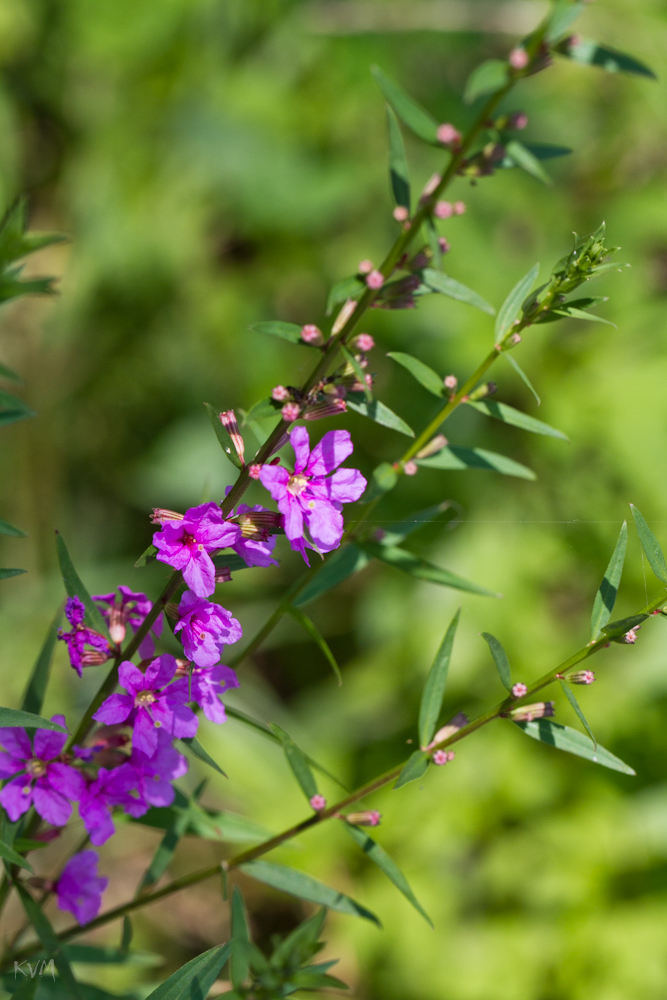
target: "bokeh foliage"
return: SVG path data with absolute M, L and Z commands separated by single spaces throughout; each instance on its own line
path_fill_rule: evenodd
M 383 104 L 368 68 L 378 62 L 441 120 L 465 124 L 459 100 L 468 73 L 481 59 L 506 53 L 511 35 L 397 31 L 339 35 L 315 31 L 314 7 L 275 0 L 172 0 L 131 4 L 118 0 L 1 0 L 0 184 L 5 202 L 27 190 L 34 228 L 70 232 L 72 242 L 37 254 L 32 273 L 63 275 L 57 303 L 26 300 L 3 309 L 0 357 L 25 378 L 24 399 L 39 415 L 2 432 L 0 510 L 30 538 L 3 540 L 3 565 L 27 566 L 30 573 L 2 585 L 0 678 L 14 705 L 61 593 L 55 567 L 53 527 L 60 527 L 91 590 L 104 591 L 121 581 L 156 594 L 163 570 L 129 568 L 148 542 L 151 505 L 180 507 L 219 495 L 232 477 L 201 404 L 247 408 L 278 382 L 294 384 L 306 371 L 306 352 L 247 330 L 250 323 L 274 317 L 300 323 L 321 321 L 328 288 L 367 256 L 379 261 L 392 236 Z M 599 279 L 599 293 L 612 296 L 600 311 L 618 327 L 570 322 L 533 329 L 515 353 L 544 398 L 540 410 L 507 364 L 498 364 L 499 396 L 568 433 L 572 444 L 528 435 L 467 412 L 452 419 L 449 438 L 509 454 L 539 473 L 535 484 L 479 472 L 445 474 L 423 469 L 377 509 L 379 522 L 451 497 L 464 507 L 456 530 L 431 525 L 412 544 L 449 568 L 505 594 L 501 601 L 466 596 L 446 694 L 452 711 L 477 712 L 501 695 L 481 630 L 500 636 L 517 676 L 530 681 L 587 640 L 590 606 L 631 500 L 665 541 L 665 493 L 667 227 L 664 211 L 667 86 L 559 62 L 552 70 L 521 84 L 511 105 L 530 115 L 526 138 L 572 146 L 575 155 L 548 165 L 557 183 L 549 190 L 517 171 L 504 171 L 472 188 L 460 179 L 453 192 L 469 209 L 444 230 L 452 245 L 447 270 L 496 305 L 536 259 L 547 269 L 570 247 L 571 231 L 590 232 L 603 220 L 631 269 Z M 377 839 L 393 854 L 436 924 L 433 933 L 335 827 L 314 832 L 282 856 L 355 896 L 384 918 L 384 932 L 341 917 L 329 919 L 330 954 L 343 957 L 337 972 L 361 997 L 532 1000 L 663 998 L 667 987 L 663 924 L 667 895 L 666 677 L 660 620 L 644 630 L 635 648 L 614 647 L 597 658 L 598 682 L 579 699 L 600 741 L 637 769 L 634 780 L 549 751 L 500 722 L 461 745 L 455 764 L 376 802 L 385 818 Z M 352 785 L 403 759 L 415 726 L 422 680 L 461 595 L 411 581 L 377 565 L 310 609 L 344 670 L 339 690 L 325 661 L 294 622 L 285 622 L 242 676 L 238 704 L 285 728 Z M 466 375 L 492 344 L 492 319 L 439 296 L 411 313 L 372 312 L 367 327 L 375 338 L 378 394 L 412 426 L 423 427 L 436 405 L 384 351 L 409 351 L 439 371 Z M 204 796 L 277 830 L 304 811 L 278 750 L 231 722 L 220 732 L 202 730 L 231 779 L 213 781 Z M 227 933 L 216 886 L 147 912 L 138 930 L 145 943 L 178 964 Z M 663 75 L 667 19 L 657 0 L 597 0 L 580 29 L 639 56 Z M 223 595 L 250 637 L 298 566 L 281 542 L 283 569 L 239 575 Z M 101 857 L 122 899 L 157 839 L 153 832 L 122 830 Z M 302 912 L 283 897 L 247 886 L 256 941 L 293 929 Z M 403 449 L 395 433 L 347 416 L 364 472 Z M 634 611 L 654 585 L 632 532 L 618 615 Z M 60 651 L 49 711 L 82 708 L 97 679 L 78 687 Z M 220 848 L 185 842 L 171 867 L 178 875 Z M 438 166 L 438 158 L 406 139 L 417 185 Z M 156 973 L 143 967 L 120 977 L 100 970 L 96 980 L 110 987 L 146 982 Z M 558 718 L 574 726 L 577 718 L 558 692 Z

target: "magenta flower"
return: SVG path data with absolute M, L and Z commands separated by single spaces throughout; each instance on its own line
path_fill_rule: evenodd
M 241 534 L 237 542 L 232 545 L 232 549 L 250 566 L 266 567 L 279 564 L 272 556 L 276 541 L 276 536 L 269 534 L 267 529 L 265 538 L 246 537 L 241 528 Z M 239 504 L 235 511 L 235 515 L 256 512 L 267 512 L 267 509 L 259 505 L 252 506 L 245 504 Z M 279 516 L 274 513 L 274 517 Z
M 72 808 L 69 800 L 77 801 L 85 791 L 85 782 L 81 774 L 74 768 L 57 760 L 63 749 L 67 739 L 67 734 L 41 729 L 36 731 L 33 744 L 23 727 L 0 728 L 0 744 L 7 753 L 0 753 L 0 779 L 12 778 L 0 792 L 0 802 L 13 823 L 34 804 L 37 813 L 47 822 L 55 826 L 65 826 L 71 814 Z M 64 715 L 54 715 L 50 720 L 64 726 L 66 721 Z
M 197 596 L 192 591 L 185 591 L 178 606 L 179 620 L 174 627 L 174 633 L 181 633 L 180 637 L 184 648 L 185 656 L 201 667 L 209 667 L 219 662 L 225 645 L 234 643 L 242 637 L 242 630 L 238 621 L 223 607 Z
M 221 664 L 205 668 L 193 665 L 189 681 L 192 698 L 201 708 L 206 718 L 215 723 L 222 724 L 226 721 L 225 706 L 219 699 L 226 690 L 239 687 L 239 682 L 235 672 L 230 667 Z
M 81 678 L 83 666 L 103 663 L 108 658 L 110 651 L 109 643 L 105 637 L 94 630 L 84 626 L 85 608 L 83 603 L 77 596 L 68 598 L 65 607 L 65 615 L 72 628 L 67 634 L 60 629 L 57 638 L 66 642 L 71 665 Z M 94 647 L 92 651 L 85 651 L 86 645 Z
M 133 769 L 137 784 L 133 792 L 123 804 L 125 811 L 136 819 L 145 814 L 149 807 L 168 807 L 174 802 L 175 792 L 171 782 L 187 774 L 188 766 L 186 758 L 175 750 L 168 737 L 160 732 L 158 739 L 158 748 L 151 758 L 136 749 L 133 750 L 129 766 Z
M 120 595 L 120 601 L 116 597 L 115 592 L 102 595 L 93 595 L 93 599 L 98 606 L 109 627 L 111 637 L 114 642 L 120 643 L 124 640 L 126 622 L 132 629 L 134 634 L 142 624 L 146 616 L 154 605 L 142 592 L 133 592 L 129 587 L 122 585 L 117 588 Z M 154 655 L 155 647 L 150 632 L 157 638 L 161 635 L 163 626 L 162 614 L 152 624 L 149 634 L 141 642 L 138 651 L 142 659 L 148 659 Z
M 295 427 L 290 433 L 290 440 L 296 457 L 294 474 L 279 465 L 263 465 L 260 476 L 261 482 L 270 492 L 285 520 L 285 532 L 293 549 L 300 552 L 308 564 L 305 550 L 307 545 L 321 552 L 327 552 L 339 546 L 343 531 L 342 504 L 357 501 L 366 488 L 366 480 L 357 469 L 338 469 L 339 465 L 352 453 L 353 447 L 349 432 L 345 430 L 329 431 L 310 452 L 308 431 L 303 427 Z
M 112 725 L 127 722 L 133 724 L 133 747 L 151 757 L 158 748 L 158 730 L 162 729 L 166 733 L 177 738 L 194 736 L 198 726 L 198 719 L 186 704 L 188 697 L 187 680 L 183 679 L 170 683 L 176 671 L 176 659 L 168 654 L 163 654 L 151 662 L 143 674 L 131 661 L 123 661 L 119 668 L 119 684 L 129 693 L 110 695 L 94 715 L 94 719 L 104 724 Z
M 206 597 L 213 593 L 215 586 L 215 569 L 209 553 L 235 544 L 240 534 L 239 527 L 224 520 L 221 510 L 216 504 L 211 502 L 187 510 L 183 519 L 166 521 L 159 532 L 154 533 L 153 542 L 158 549 L 157 559 L 181 571 L 189 588 L 199 597 Z
M 94 919 L 98 914 L 101 904 L 101 897 L 108 884 L 108 878 L 97 875 L 98 856 L 94 850 L 88 850 L 75 855 L 66 864 L 56 885 L 57 902 L 60 909 L 70 911 L 81 925 Z
M 79 813 L 92 843 L 96 846 L 102 845 L 111 837 L 115 830 L 111 814 L 112 807 L 131 805 L 130 792 L 138 787 L 138 777 L 128 762 L 111 770 L 100 767 L 96 778 L 89 783 L 81 798 L 79 806 Z

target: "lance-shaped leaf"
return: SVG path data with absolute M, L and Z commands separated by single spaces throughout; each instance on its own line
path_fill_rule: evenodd
M 231 954 L 231 942 L 212 948 L 191 960 L 174 973 L 155 990 L 149 994 L 146 1000 L 196 1000 L 206 997 L 211 988 Z
M 553 144 L 537 142 L 524 142 L 523 145 L 539 161 L 563 157 L 573 153 L 573 148 Z
M 231 437 L 229 433 L 221 422 L 219 413 L 209 404 L 205 402 L 204 405 L 206 409 L 214 431 L 223 451 L 228 459 L 237 469 L 243 469 L 243 463 L 239 457 Z
M 363 393 L 354 392 L 347 395 L 346 399 L 347 407 L 363 415 L 384 426 L 410 437 L 414 438 L 414 432 L 402 419 L 383 403 L 376 399 L 369 403 L 365 399 Z
M 364 830 L 345 822 L 345 828 L 352 838 L 366 855 L 373 861 L 432 927 L 432 921 L 417 899 L 406 878 L 395 863 L 379 844 L 377 844 Z
M 0 568 L 0 580 L 12 578 L 16 576 L 21 575 L 27 572 L 25 569 L 17 568 Z
M 23 380 L 19 374 L 9 367 L 2 363 L 0 363 L 0 377 L 21 384 Z
M 254 843 L 272 837 L 272 832 L 260 824 L 242 815 L 226 811 L 217 811 L 204 808 L 190 801 L 177 789 L 173 806 L 167 807 L 153 807 L 140 817 L 132 818 L 132 822 L 136 822 L 156 829 L 167 830 L 173 825 L 179 813 L 189 808 L 190 816 L 186 834 L 214 841 L 234 843 Z
M 634 505 L 630 505 L 640 542 L 655 576 L 664 583 L 667 583 L 667 565 L 664 554 L 660 545 L 641 513 Z
M 179 842 L 189 829 L 192 814 L 191 807 L 196 804 L 205 786 L 205 782 L 201 782 L 193 794 L 191 800 L 185 799 L 184 808 L 174 809 L 172 821 L 166 830 L 164 836 L 143 876 L 140 884 L 137 890 L 137 894 L 156 883 L 167 869 L 173 857 Z
M 490 315 L 495 315 L 495 309 L 477 293 L 444 273 L 427 267 L 422 273 L 422 277 L 427 287 L 433 291 L 441 293 L 454 299 L 473 306 Z
M 529 736 L 539 741 L 606 767 L 630 775 L 635 775 L 635 771 L 614 755 L 599 744 L 595 745 L 588 737 L 578 731 L 545 718 L 534 721 L 513 723 Z
M 429 755 L 419 750 L 413 752 L 403 768 L 393 788 L 397 789 L 414 780 L 416 780 L 423 776 L 427 769 L 429 764 Z
M 203 747 L 195 737 L 181 737 L 180 741 L 193 755 L 223 776 L 228 777 L 225 773 Z
M 519 463 L 501 454 L 478 448 L 467 448 L 458 446 L 448 445 L 434 455 L 423 459 L 417 459 L 417 465 L 433 469 L 452 471 L 460 471 L 468 469 L 481 469 L 528 480 L 535 480 L 536 476 L 533 471 Z
M 8 425 L 15 422 L 35 416 L 37 414 L 32 409 L 25 404 L 23 400 L 3 390 L 0 390 L 0 426 Z
M 609 639 L 614 640 L 622 637 L 629 631 L 636 628 L 649 618 L 649 614 L 639 614 L 618 620 L 602 627 L 602 631 Z
M 49 958 L 53 958 L 59 973 L 62 984 L 71 1000 L 83 1000 L 79 987 L 75 979 L 69 962 L 63 952 L 61 943 L 41 907 L 20 881 L 15 880 L 14 885 L 29 920 L 36 932 Z
M 495 327 L 495 336 L 497 341 L 501 340 L 510 329 L 516 320 L 522 305 L 532 288 L 539 274 L 539 263 L 536 263 L 514 287 L 505 300 L 497 315 Z
M 639 60 L 620 51 L 607 46 L 603 46 L 592 40 L 578 38 L 574 41 L 566 40 L 556 47 L 556 51 L 570 59 L 581 64 L 597 66 L 611 73 L 620 72 L 643 76 L 653 79 L 657 79 L 655 73 L 647 66 Z
M 506 153 L 516 165 L 527 173 L 548 186 L 552 185 L 553 181 L 543 168 L 539 161 L 527 147 L 517 140 L 510 140 L 506 146 Z
M 391 358 L 410 372 L 417 381 L 435 396 L 440 397 L 444 396 L 444 386 L 443 379 L 430 367 L 416 358 L 408 354 L 400 352 L 388 352 L 387 356 Z
M 454 527 L 453 522 L 462 511 L 461 507 L 454 501 L 447 500 L 440 503 L 418 511 L 401 520 L 382 525 L 382 529 L 377 534 L 376 541 L 383 545 L 397 546 L 410 535 L 426 524 L 438 521 L 440 515 L 449 511 L 451 518 L 448 527 Z
M 260 861 L 251 861 L 239 865 L 240 870 L 253 878 L 278 890 L 340 912 L 364 918 L 381 926 L 379 919 L 371 912 L 348 896 L 328 886 L 304 872 L 281 865 Z
M 309 765 L 307 757 L 287 733 L 278 724 L 270 723 L 270 727 L 272 731 L 278 738 L 282 744 L 286 759 L 290 768 L 308 801 L 318 792 L 317 783 Z
M 313 640 L 321 651 L 329 663 L 337 679 L 339 686 L 342 684 L 342 677 L 340 669 L 328 644 L 315 625 L 310 618 L 298 608 L 291 604 L 287 606 L 287 611 L 302 628 Z
M 39 729 L 45 729 L 67 734 L 67 730 L 58 724 L 35 714 L 25 711 L 0 707 L 0 727 L 25 727 Z
M 43 702 L 48 681 L 50 668 L 62 614 L 59 610 L 49 628 L 46 638 L 35 663 L 28 683 L 21 707 L 22 711 L 38 715 L 42 708 Z
M 15 850 L 2 840 L 0 840 L 0 858 L 9 865 L 15 865 L 27 870 L 33 874 L 33 869 L 30 863 Z
M 504 352 L 502 356 L 507 360 L 517 373 L 534 397 L 538 406 L 541 405 L 541 399 L 526 374 L 515 359 L 512 354 Z
M 334 285 L 328 294 L 326 306 L 326 315 L 330 316 L 334 310 L 335 306 L 350 299 L 357 299 L 364 290 L 366 286 L 357 276 L 352 276 L 342 280 Z
M 27 537 L 26 533 L 19 528 L 1 519 L 0 520 L 0 534 L 15 537 Z
M 596 640 L 601 630 L 607 623 L 612 613 L 621 579 L 627 547 L 627 522 L 623 521 L 618 540 L 602 581 L 596 595 L 591 616 L 591 640 Z
M 390 181 L 394 200 L 397 205 L 405 207 L 410 212 L 410 188 L 409 175 L 404 143 L 398 120 L 392 109 L 387 106 L 387 115 L 389 142 L 389 161 Z
M 565 302 L 561 307 L 550 310 L 550 316 L 556 319 L 561 318 L 568 318 L 602 323 L 616 328 L 616 324 L 604 318 L 577 308 Z
M 476 67 L 470 75 L 465 85 L 464 98 L 465 103 L 471 104 L 479 97 L 486 94 L 494 93 L 506 86 L 509 80 L 508 63 L 504 60 L 490 59 Z
M 151 543 L 144 551 L 136 561 L 134 564 L 134 568 L 142 568 L 149 562 L 154 560 L 158 551 L 157 547 Z
M 530 432 L 569 441 L 567 435 L 545 423 L 509 405 L 492 400 L 483 400 L 478 402 L 469 402 L 468 405 L 488 416 L 508 424 Z
M 293 606 L 301 607 L 321 596 L 361 570 L 369 563 L 368 555 L 353 543 L 342 547 L 332 553 L 321 566 L 315 576 L 311 578 L 304 588 L 293 600 Z
M 438 124 L 432 116 L 406 93 L 400 85 L 385 73 L 377 66 L 372 66 L 371 71 L 385 99 L 397 115 L 412 132 L 424 141 L 430 144 L 438 144 L 437 133 Z
M 104 634 L 106 633 L 106 624 L 97 606 L 94 602 L 74 567 L 65 542 L 60 532 L 56 531 L 56 546 L 61 573 L 67 594 L 71 597 L 76 596 L 81 600 L 85 607 L 85 616 L 88 626 Z
M 505 651 L 498 639 L 490 633 L 484 632 L 481 634 L 488 644 L 501 680 L 505 688 L 510 692 L 512 688 L 510 664 Z
M 248 425 L 255 421 L 280 417 L 280 405 L 270 399 L 261 400 L 252 406 L 250 410 L 245 414 L 244 425 Z
M 575 696 L 569 685 L 562 680 L 560 680 L 561 687 L 573 709 L 584 727 L 595 747 L 597 747 L 597 742 L 591 729 Z
M 387 546 L 374 542 L 367 541 L 359 544 L 368 554 L 413 577 L 456 589 L 485 596 L 494 597 L 500 596 L 445 569 L 438 567 L 399 547 Z
M 231 909 L 231 934 L 232 932 L 230 971 L 232 983 L 235 988 L 241 988 L 244 981 L 248 975 L 248 966 L 246 946 L 251 942 L 247 923 L 243 898 L 239 886 L 234 886 Z
M 345 359 L 354 371 L 358 381 L 364 386 L 364 397 L 368 403 L 372 403 L 373 399 L 372 391 L 366 382 L 366 374 L 356 358 L 346 347 L 342 346 L 341 351 Z
M 252 324 L 249 329 L 257 332 L 277 337 L 296 344 L 307 346 L 301 335 L 301 327 L 295 324 L 281 321 L 268 321 Z
M 555 4 L 550 16 L 544 37 L 547 43 L 552 44 L 560 39 L 564 35 L 585 9 L 586 4 L 580 0 L 576 3 L 571 0 L 559 0 Z
M 420 705 L 418 729 L 420 746 L 425 746 L 429 744 L 435 732 L 442 707 L 446 683 L 454 640 L 460 617 L 461 609 L 459 608 L 452 620 L 441 643 L 431 668 L 423 691 Z

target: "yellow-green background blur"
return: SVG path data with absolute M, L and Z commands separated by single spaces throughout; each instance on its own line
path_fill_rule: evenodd
M 395 235 L 388 189 L 384 108 L 368 67 L 379 62 L 439 119 L 464 127 L 473 114 L 458 98 L 473 66 L 510 48 L 517 16 L 536 24 L 540 6 L 497 3 L 502 32 L 413 31 L 414 18 L 447 14 L 448 2 L 305 3 L 263 0 L 0 0 L 0 184 L 4 201 L 27 191 L 34 228 L 63 230 L 72 240 L 29 261 L 29 272 L 61 275 L 57 300 L 24 299 L 0 313 L 0 359 L 20 371 L 37 418 L 0 431 L 0 515 L 28 531 L 26 540 L 3 539 L 0 560 L 30 572 L 0 584 L 1 704 L 15 705 L 61 595 L 52 531 L 59 527 L 91 592 L 125 583 L 156 596 L 166 568 L 131 568 L 150 540 L 149 509 L 156 505 L 180 508 L 220 495 L 233 474 L 214 437 L 202 405 L 248 408 L 278 383 L 297 384 L 313 361 L 309 351 L 247 331 L 260 318 L 323 323 L 326 290 L 368 256 L 378 263 Z M 408 578 L 378 564 L 310 608 L 344 670 L 340 689 L 319 652 L 295 624 L 283 624 L 252 663 L 242 667 L 236 704 L 289 730 L 302 746 L 354 785 L 406 757 L 423 679 L 457 604 L 463 606 L 445 707 L 477 714 L 503 693 L 480 631 L 496 633 L 510 653 L 515 678 L 530 681 L 587 641 L 591 603 L 631 500 L 667 543 L 667 83 L 667 8 L 657 0 L 597 0 L 576 29 L 634 54 L 657 70 L 658 83 L 557 61 L 552 69 L 521 84 L 507 107 L 529 113 L 528 139 L 569 145 L 574 155 L 551 164 L 552 189 L 515 170 L 451 190 L 469 209 L 441 229 L 452 245 L 446 269 L 496 305 L 537 259 L 546 273 L 571 244 L 571 232 L 588 233 L 604 219 L 625 269 L 599 279 L 595 293 L 611 297 L 598 311 L 617 326 L 566 322 L 532 329 L 516 353 L 544 400 L 540 409 L 507 364 L 493 370 L 500 398 L 566 431 L 571 444 L 525 434 L 465 412 L 447 427 L 451 441 L 492 447 L 534 468 L 536 483 L 486 474 L 424 471 L 404 481 L 376 513 L 381 522 L 451 497 L 465 509 L 456 531 L 433 525 L 413 539 L 414 550 L 505 595 L 502 600 L 471 597 Z M 380 915 L 384 929 L 338 914 L 329 919 L 327 956 L 341 958 L 337 972 L 362 1000 L 664 1000 L 667 992 L 667 624 L 647 622 L 635 647 L 615 646 L 596 657 L 597 684 L 577 693 L 599 741 L 637 769 L 633 779 L 541 746 L 500 721 L 461 744 L 455 762 L 398 792 L 387 791 L 368 802 L 384 814 L 377 838 L 399 863 L 436 925 L 433 931 L 333 822 L 273 856 L 348 892 Z M 435 401 L 385 355 L 391 349 L 411 352 L 444 374 L 467 376 L 492 344 L 493 320 L 465 306 L 434 295 L 414 312 L 372 312 L 365 327 L 379 343 L 372 357 L 378 395 L 418 429 L 434 413 Z M 275 832 L 308 811 L 277 748 L 233 722 L 219 730 L 204 721 L 200 739 L 230 775 L 210 780 L 204 803 L 245 813 Z M 167 956 L 163 967 L 77 968 L 82 976 L 114 990 L 141 989 L 228 934 L 219 884 L 211 882 L 151 908 L 135 920 L 138 946 Z M 245 571 L 217 593 L 252 636 L 299 567 L 280 538 L 281 569 Z M 129 899 L 160 834 L 132 823 L 101 849 L 101 868 L 112 878 L 105 905 Z M 259 943 L 292 928 L 305 911 L 295 901 L 243 882 Z M 78 681 L 59 647 L 44 714 L 64 709 L 74 721 L 102 677 L 95 668 Z M 401 454 L 405 438 L 351 415 L 330 425 L 350 427 L 362 471 Z M 632 612 L 658 590 L 632 530 L 617 617 Z M 170 870 L 182 874 L 235 849 L 187 839 Z M 438 155 L 406 138 L 415 191 L 439 165 Z M 483 27 L 493 5 L 464 0 L 465 11 Z M 348 27 L 362 6 L 375 31 L 355 32 Z M 35 861 L 45 872 L 57 862 L 56 844 Z M 558 690 L 558 719 L 579 725 Z M 204 773 L 198 763 L 183 784 L 190 789 Z M 382 33 L 391 8 L 399 30 Z M 118 940 L 117 924 L 100 939 Z

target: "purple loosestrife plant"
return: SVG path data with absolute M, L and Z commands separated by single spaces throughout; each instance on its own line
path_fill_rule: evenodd
M 200 667 L 211 667 L 219 663 L 224 646 L 237 642 L 242 637 L 242 630 L 238 621 L 223 607 L 197 596 L 192 591 L 185 591 L 178 607 L 178 621 L 174 627 L 174 633 L 180 635 L 186 657 Z
M 57 902 L 60 909 L 71 912 L 79 924 L 84 924 L 96 917 L 101 905 L 101 897 L 108 884 L 108 878 L 97 875 L 98 855 L 94 850 L 88 850 L 75 855 L 66 863 L 56 885 Z
M 99 608 L 103 617 L 107 623 L 112 640 L 116 643 L 122 643 L 126 634 L 127 623 L 135 634 L 154 605 L 142 592 L 134 592 L 127 586 L 121 585 L 117 588 L 118 598 L 114 592 L 103 595 L 93 595 L 93 599 Z M 162 636 L 163 620 L 161 616 L 152 623 L 150 631 L 141 641 L 138 651 L 142 659 L 151 658 L 155 652 L 154 640 Z
M 104 636 L 83 624 L 85 616 L 85 607 L 83 603 L 77 596 L 68 598 L 65 608 L 65 616 L 72 627 L 70 632 L 59 631 L 58 638 L 66 643 L 71 665 L 81 678 L 84 665 L 98 665 L 106 661 L 110 652 L 109 642 Z M 86 646 L 92 647 L 92 650 L 86 650 Z
M 240 527 L 225 520 L 219 506 L 214 503 L 205 503 L 187 510 L 182 520 L 169 520 L 164 523 L 161 530 L 153 535 L 153 542 L 158 551 L 156 558 L 182 572 L 183 578 L 191 590 L 199 597 L 209 597 L 215 589 L 215 569 L 210 553 L 236 544 L 240 537 Z

